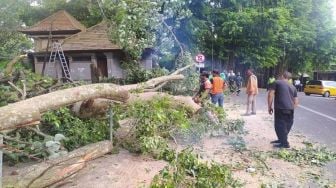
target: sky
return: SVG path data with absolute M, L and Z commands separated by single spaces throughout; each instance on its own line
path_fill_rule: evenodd
M 332 7 L 335 21 L 336 19 L 336 0 L 332 0 L 333 4 L 332 3 L 333 6 Z

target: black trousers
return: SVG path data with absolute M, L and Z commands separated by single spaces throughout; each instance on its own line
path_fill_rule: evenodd
M 288 135 L 291 129 L 294 122 L 294 110 L 276 109 L 275 109 L 274 113 L 275 131 L 278 138 L 279 141 L 280 139 L 281 144 L 286 145 L 288 145 Z

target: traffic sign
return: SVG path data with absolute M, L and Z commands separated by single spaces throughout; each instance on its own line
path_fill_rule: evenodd
M 205 67 L 204 63 L 196 63 L 196 67 L 200 68 L 204 68 Z
M 196 55 L 195 58 L 196 62 L 201 63 L 203 63 L 205 60 L 205 56 L 202 54 L 200 53 Z

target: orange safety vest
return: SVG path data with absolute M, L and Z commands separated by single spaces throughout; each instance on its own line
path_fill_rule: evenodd
M 217 77 L 213 77 L 212 80 L 212 85 L 211 94 L 216 94 L 223 93 L 224 89 L 224 82 L 222 78 L 215 76 Z

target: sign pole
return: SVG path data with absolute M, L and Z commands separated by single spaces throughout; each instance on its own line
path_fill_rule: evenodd
M 198 67 L 198 71 L 200 74 L 201 68 L 204 68 L 204 63 L 203 63 L 205 60 L 205 56 L 203 54 L 199 53 L 195 56 L 195 61 L 197 62 L 196 66 Z

